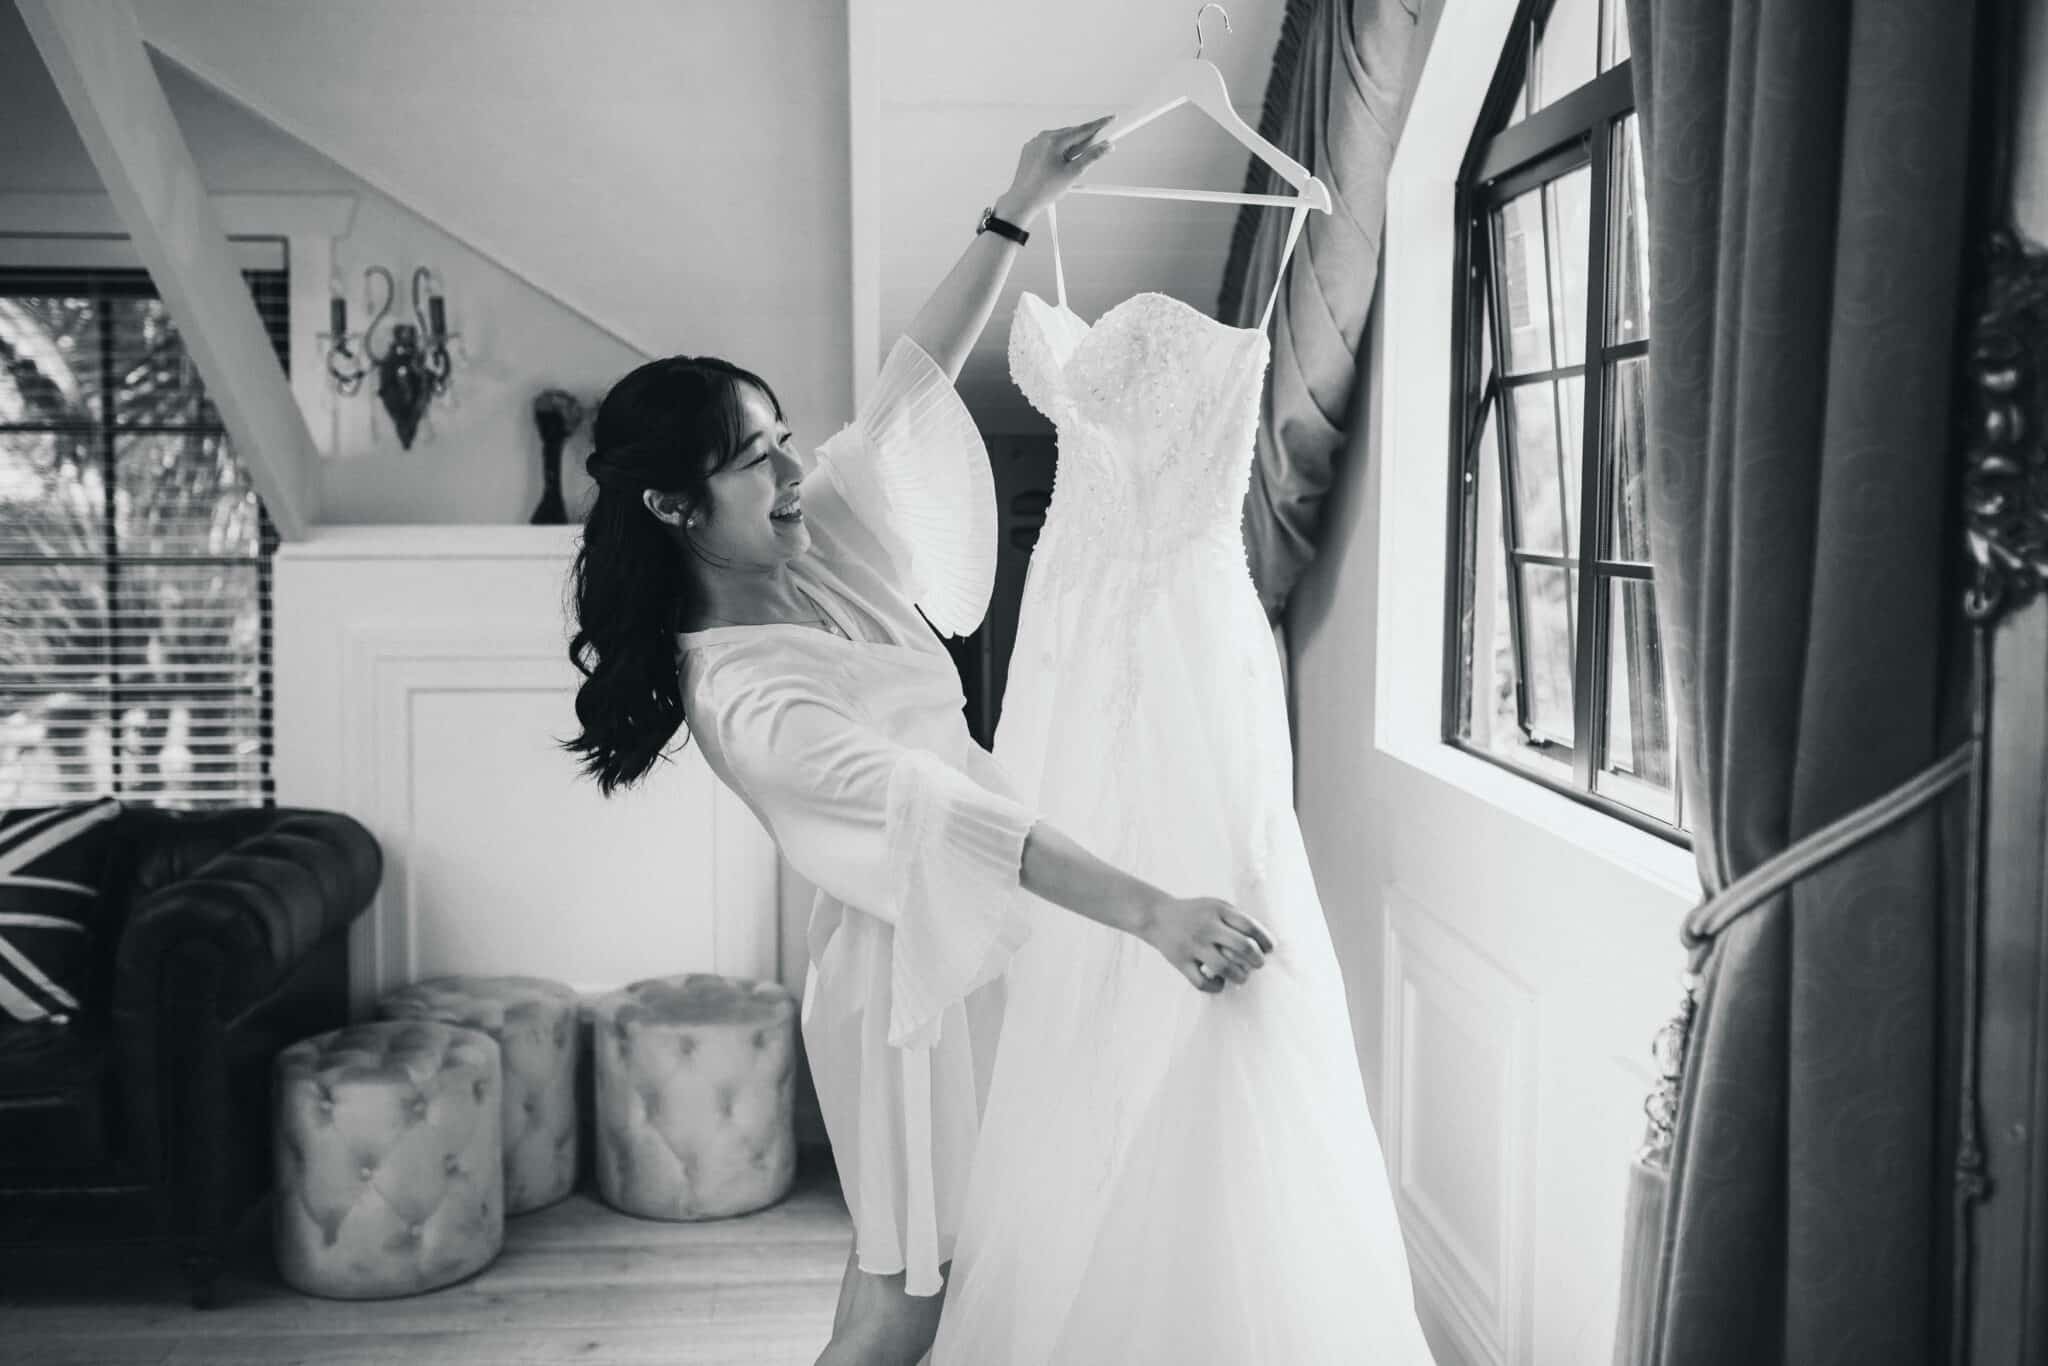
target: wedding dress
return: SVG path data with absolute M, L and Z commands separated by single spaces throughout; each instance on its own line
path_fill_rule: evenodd
M 1078 916 L 1032 901 L 1030 935 L 1010 962 L 1004 1018 L 932 1366 L 1409 1366 L 1431 1360 L 1415 1316 L 1404 1245 L 1356 1059 L 1346 995 L 1292 806 L 1291 752 L 1276 650 L 1247 567 L 1240 526 L 1269 347 L 1264 330 L 1226 325 L 1165 294 L 1138 293 L 1088 324 L 1058 305 L 1024 293 L 1008 336 L 1012 379 L 1057 429 L 1059 457 L 1051 505 L 1030 565 L 994 754 L 1022 802 L 1107 860 L 1179 895 L 1223 896 L 1268 927 L 1278 946 L 1247 984 L 1203 995 L 1148 945 Z

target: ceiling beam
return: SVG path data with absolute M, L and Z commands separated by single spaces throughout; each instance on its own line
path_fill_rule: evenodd
M 99 0 L 87 5 L 55 0 L 16 0 L 18 8 L 131 239 L 177 325 L 232 441 L 234 451 L 284 541 L 303 540 L 318 502 L 318 453 L 251 295 L 236 267 L 220 221 L 148 55 L 130 0 Z

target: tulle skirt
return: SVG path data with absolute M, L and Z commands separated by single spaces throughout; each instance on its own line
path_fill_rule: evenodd
M 1051 526 L 1035 554 L 994 752 L 1026 802 L 1097 854 L 1177 894 L 1226 897 L 1270 929 L 1279 947 L 1248 985 L 1202 995 L 1151 947 L 1043 902 L 1008 975 L 1008 1003 L 932 1366 L 1315 1366 L 1406 1366 L 1431 1360 L 1416 1321 L 1404 1247 L 1357 1063 L 1346 995 L 1292 809 L 1290 752 L 1277 656 L 1235 536 L 1193 542 L 1173 557 L 1138 563 L 1061 546 Z

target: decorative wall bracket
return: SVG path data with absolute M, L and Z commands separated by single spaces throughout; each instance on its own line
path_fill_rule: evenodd
M 412 282 L 413 323 L 393 322 L 381 352 L 374 334 L 395 303 L 395 280 L 386 268 L 373 265 L 364 270 L 366 286 L 380 279 L 385 289 L 369 323 L 360 334 L 348 331 L 346 301 L 337 294 L 330 301 L 331 330 L 318 336 L 327 347 L 326 362 L 330 383 L 339 394 L 354 395 L 371 372 L 378 376 L 377 396 L 393 422 L 402 447 L 409 450 L 433 397 L 447 392 L 456 365 L 449 347 L 460 335 L 448 329 L 444 299 L 426 266 L 415 269 Z

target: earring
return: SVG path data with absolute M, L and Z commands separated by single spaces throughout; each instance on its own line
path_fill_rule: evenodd
M 684 521 L 685 527 L 695 527 L 697 520 L 696 516 L 693 514 L 686 517 Z

